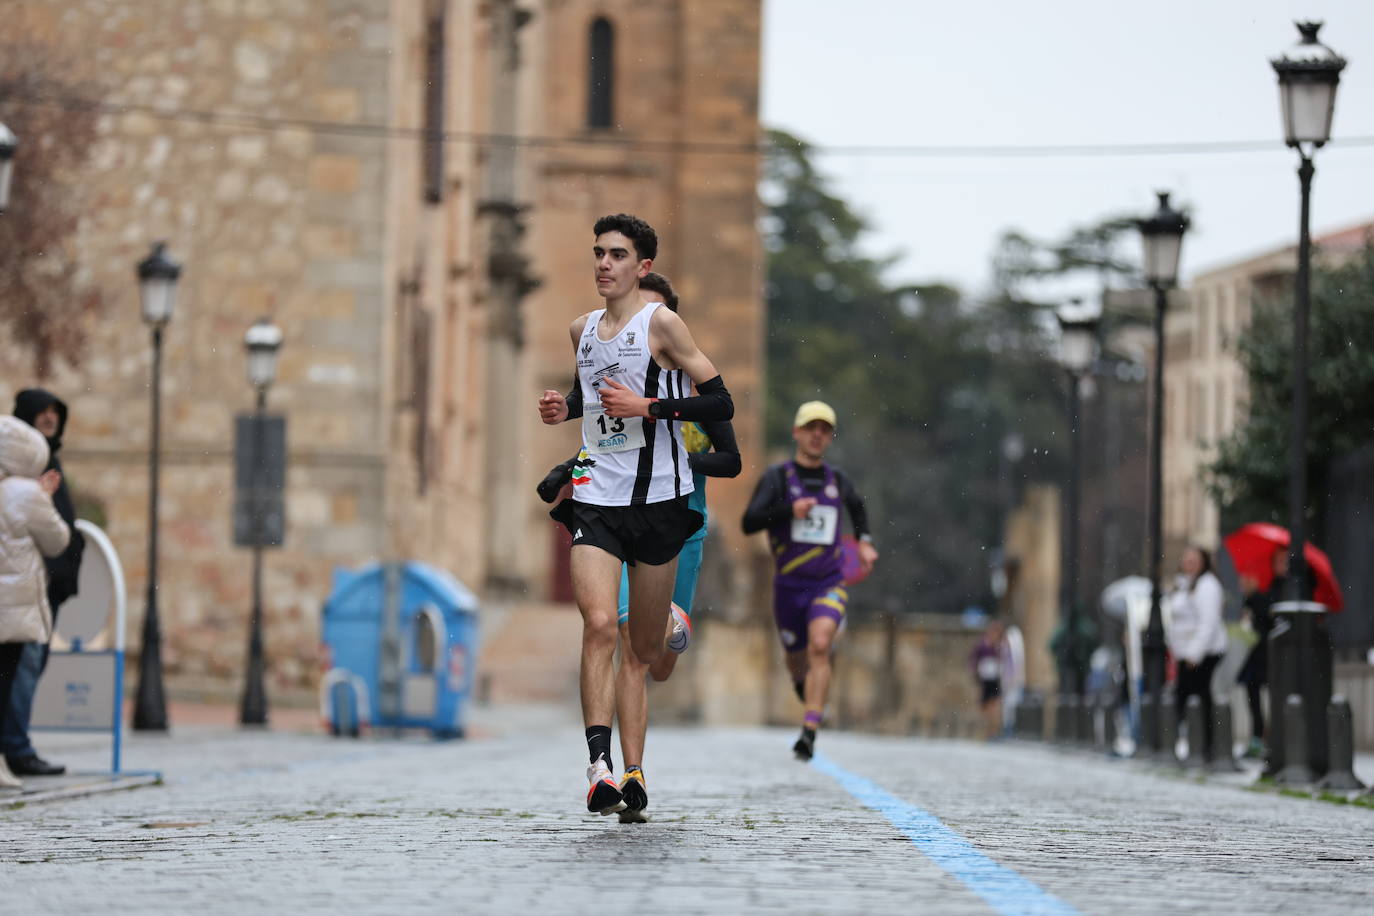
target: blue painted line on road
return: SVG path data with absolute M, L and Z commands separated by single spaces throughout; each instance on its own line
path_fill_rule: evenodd
M 833 778 L 863 805 L 881 814 L 910 839 L 918 849 L 944 871 L 961 882 L 990 905 L 997 913 L 1012 916 L 1032 913 L 1036 916 L 1067 916 L 1078 913 L 1073 907 L 1011 870 L 994 862 L 929 812 L 892 795 L 870 780 L 849 772 L 818 753 L 812 760 L 812 766 Z

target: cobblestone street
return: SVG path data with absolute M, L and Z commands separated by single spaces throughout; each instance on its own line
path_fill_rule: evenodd
M 1374 890 L 1374 811 L 1249 791 L 1052 748 L 824 733 L 818 765 L 802 766 L 790 758 L 791 731 L 662 729 L 651 733 L 649 776 L 652 823 L 636 827 L 582 813 L 582 758 L 575 716 L 545 709 L 498 707 L 483 711 L 482 738 L 439 744 L 418 738 L 348 742 L 302 733 L 244 733 L 213 727 L 184 727 L 169 738 L 136 737 L 130 744 L 129 766 L 163 769 L 165 785 L 0 811 L 8 863 L 0 874 L 5 910 L 61 912 L 583 912 L 628 904 L 641 913 L 828 912 L 1269 912 L 1342 913 L 1359 911 Z M 70 763 L 98 766 L 103 755 L 88 739 L 45 742 Z M 850 790 L 867 779 L 892 798 L 881 811 L 865 806 Z M 930 818 L 904 834 L 893 807 L 922 811 Z

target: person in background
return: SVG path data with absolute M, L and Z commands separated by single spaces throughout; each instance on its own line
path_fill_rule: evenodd
M 34 427 L 12 416 L 0 416 L 0 709 L 7 709 L 22 651 L 28 643 L 46 643 L 52 634 L 52 618 L 47 598 L 43 558 L 58 556 L 68 546 L 71 530 L 54 507 L 52 498 L 62 481 L 58 471 L 44 471 L 50 457 L 46 441 Z M 0 757 L 0 788 L 22 788 L 22 783 Z
M 45 559 L 47 579 L 46 593 L 54 624 L 61 605 L 77 593 L 79 570 L 84 548 L 84 538 L 75 528 L 75 510 L 58 454 L 61 447 L 68 416 L 67 404 L 51 393 L 38 387 L 17 393 L 13 412 L 14 416 L 34 427 L 46 440 L 49 452 L 46 470 L 57 473 L 59 482 L 51 501 L 71 534 L 66 547 L 59 555 Z M 0 708 L 0 750 L 13 773 L 20 776 L 59 775 L 66 771 L 64 766 L 48 762 L 39 756 L 30 739 L 29 732 L 33 700 L 39 679 L 47 664 L 50 641 L 27 643 L 22 653 L 8 705 Z
M 970 655 L 970 664 L 980 692 L 980 713 L 985 740 L 992 740 L 998 737 L 1002 729 L 1002 709 L 1001 705 L 1004 647 L 1004 628 L 1002 622 L 994 618 L 988 622 L 980 639 Z
M 1220 581 L 1213 571 L 1210 553 L 1192 545 L 1183 551 L 1175 590 L 1170 594 L 1171 614 L 1166 642 L 1177 663 L 1177 679 L 1175 696 L 1178 731 L 1183 734 L 1187 699 L 1195 694 L 1201 698 L 1205 732 L 1203 736 L 1188 735 L 1189 743 L 1201 739 L 1203 743 L 1203 759 L 1211 761 L 1213 722 L 1212 676 L 1227 647 L 1227 637 L 1223 621 L 1224 592 Z
M 1289 554 L 1286 548 L 1276 549 L 1271 558 L 1273 577 L 1268 589 L 1261 591 L 1256 580 L 1249 575 L 1241 575 L 1239 581 L 1243 597 L 1242 619 L 1258 637 L 1237 676 L 1237 682 L 1245 687 L 1251 719 L 1251 737 L 1244 756 L 1254 758 L 1265 758 L 1267 751 L 1264 739 L 1266 730 L 1262 696 L 1268 681 L 1268 640 L 1273 627 L 1271 606 L 1284 597 L 1289 567 Z M 1308 597 L 1313 592 L 1309 586 Z

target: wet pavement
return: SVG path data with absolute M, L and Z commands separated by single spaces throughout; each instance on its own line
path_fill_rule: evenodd
M 652 729 L 647 761 L 651 823 L 628 826 L 584 812 L 583 741 L 575 711 L 535 707 L 491 707 L 478 713 L 472 740 L 440 743 L 418 736 L 342 740 L 308 732 L 240 731 L 216 725 L 179 726 L 170 736 L 132 736 L 126 766 L 163 771 L 162 785 L 0 810 L 3 910 L 64 913 L 421 912 L 850 913 L 1159 913 L 1357 913 L 1374 897 L 1374 810 L 1244 789 L 1244 777 L 1212 778 L 1043 746 L 821 733 L 822 761 L 808 767 L 790 758 L 791 729 Z M 90 737 L 45 736 L 44 752 L 71 765 L 97 767 L 108 761 L 104 745 Z

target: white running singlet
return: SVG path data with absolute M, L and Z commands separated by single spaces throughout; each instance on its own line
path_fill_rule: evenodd
M 584 406 L 582 424 L 584 448 L 574 473 L 574 500 L 600 506 L 644 505 L 667 501 L 693 492 L 693 481 L 687 455 L 681 439 L 680 423 L 644 418 L 614 418 L 604 415 L 598 385 L 608 377 L 639 395 L 654 398 L 679 398 L 687 396 L 690 383 L 681 370 L 664 370 L 653 360 L 649 348 L 649 323 L 660 303 L 650 303 L 633 316 L 611 341 L 600 340 L 597 329 L 605 308 L 591 312 L 577 346 L 576 359 Z

